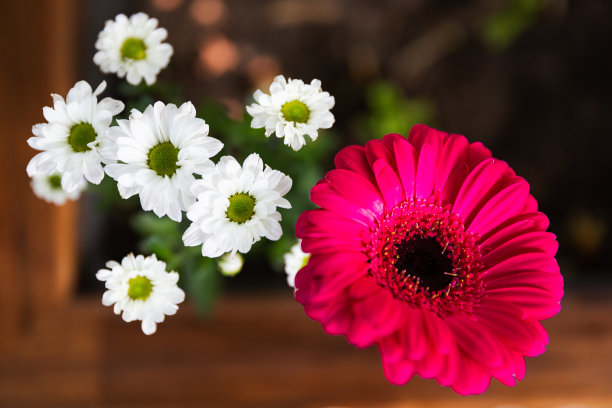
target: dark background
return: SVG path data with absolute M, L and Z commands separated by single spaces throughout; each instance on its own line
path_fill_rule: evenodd
M 159 20 L 175 50 L 170 67 L 161 72 L 159 83 L 179 83 L 183 100 L 215 99 L 225 105 L 232 116 L 239 117 L 255 88 L 266 90 L 275 74 L 308 80 L 319 78 L 336 100 L 334 134 L 340 146 L 382 137 L 384 133 L 397 132 L 407 134 L 413 122 L 424 122 L 443 130 L 466 135 L 471 142 L 481 141 L 529 182 L 542 211 L 551 218 L 550 231 L 557 234 L 560 244 L 558 259 L 567 285 L 589 285 L 609 279 L 611 185 L 612 163 L 610 77 L 612 70 L 610 50 L 612 3 L 603 0 L 573 1 L 450 1 L 282 0 L 267 1 L 213 0 L 183 0 L 83 2 L 80 71 L 92 84 L 104 79 L 117 91 L 118 79 L 100 73 L 91 60 L 95 51 L 92 46 L 104 21 L 122 12 L 128 15 L 142 9 Z M 82 289 L 96 286 L 92 275 L 106 260 L 133 251 L 136 239 L 120 215 L 91 216 L 92 197 L 83 204 L 87 220 L 82 246 Z M 257 262 L 231 282 L 230 286 L 277 285 L 285 284 L 279 273 Z M 396 93 L 389 108 L 375 92 L 382 80 L 384 87 Z
M 608 257 L 610 250 L 610 97 L 610 21 L 612 3 L 602 0 L 564 1 L 494 0 L 490 1 L 234 0 L 32 0 L 0 2 L 1 95 L 0 196 L 0 407 L 16 407 L 290 407 L 432 407 L 483 408 L 504 407 L 612 407 L 612 309 Z M 110 82 L 106 95 L 122 96 L 122 81 L 100 73 L 92 61 L 95 40 L 105 20 L 143 10 L 159 19 L 176 51 L 169 67 L 159 76 L 159 85 L 180 83 L 182 100 L 220 100 L 236 118 L 256 88 L 266 89 L 275 73 L 306 79 L 319 78 L 336 99 L 336 126 L 307 148 L 315 149 L 333 138 L 336 152 L 344 144 L 359 143 L 395 130 L 405 134 L 416 121 L 465 135 L 472 141 L 482 141 L 531 183 L 532 191 L 560 240 L 559 261 L 567 286 L 561 313 L 544 323 L 551 340 L 544 355 L 527 359 L 527 378 L 511 389 L 495 381 L 482 396 L 463 398 L 433 381 L 416 378 L 400 388 L 386 382 L 376 349 L 356 350 L 343 337 L 326 335 L 318 323 L 307 318 L 286 284 L 282 271 L 255 261 L 255 248 L 247 259 L 247 268 L 235 279 L 226 279 L 229 291 L 205 320 L 195 309 L 192 296 L 150 336 L 143 335 L 137 322 L 127 324 L 100 303 L 103 286 L 92 276 L 109 259 L 121 259 L 128 251 L 136 251 L 138 238 L 129 225 L 130 215 L 143 212 L 117 204 L 106 211 L 97 188 L 78 201 L 59 207 L 45 203 L 33 195 L 24 168 L 35 152 L 25 144 L 32 124 L 43 121 L 41 107 L 50 104 L 49 92 L 64 94 L 79 79 Z M 75 242 L 80 243 L 80 267 L 75 268 Z M 75 269 L 81 275 L 80 292 L 74 292 Z M 278 287 L 276 291 L 253 290 L 259 286 Z

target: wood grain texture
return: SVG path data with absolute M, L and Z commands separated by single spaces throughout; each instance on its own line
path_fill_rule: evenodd
M 41 107 L 52 104 L 50 92 L 65 94 L 75 81 L 76 0 L 48 0 L 42 1 L 0 1 L 0 48 L 3 52 L 0 67 L 0 159 L 0 228 L 0 307 L 0 350 L 10 348 L 29 323 L 41 319 L 47 311 L 66 299 L 73 285 L 76 255 L 74 227 L 76 212 L 73 203 L 58 208 L 35 197 L 31 190 L 25 169 L 28 162 L 35 153 L 25 142 L 31 135 L 31 126 L 44 120 Z
M 4 358 L 0 364 L 0 406 L 117 407 L 416 407 L 553 407 L 612 408 L 612 319 L 612 301 L 573 295 L 564 299 L 564 309 L 558 316 L 546 323 L 551 341 L 545 354 L 527 361 L 527 377 L 513 389 L 494 382 L 482 396 L 461 397 L 429 380 L 415 378 L 407 386 L 397 387 L 386 383 L 376 349 L 356 350 L 342 338 L 327 336 L 317 323 L 308 319 L 288 292 L 227 297 L 220 302 L 210 319 L 200 319 L 188 305 L 159 326 L 154 336 L 143 336 L 138 323 L 126 324 L 108 308 L 101 306 L 98 299 L 79 299 L 51 318 L 38 324 L 14 354 Z

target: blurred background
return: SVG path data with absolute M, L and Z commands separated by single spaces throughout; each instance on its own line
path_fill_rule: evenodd
M 612 407 L 612 302 L 607 298 L 612 285 L 609 258 L 612 249 L 611 218 L 611 83 L 612 3 L 602 0 L 491 0 L 487 1 L 361 0 L 34 0 L 2 3 L 1 67 L 2 169 L 0 267 L 3 283 L 0 287 L 0 406 L 280 406 L 413 406 Z M 414 123 L 423 123 L 482 142 L 526 180 L 560 243 L 558 259 L 567 287 L 562 313 L 547 323 L 552 341 L 546 354 L 528 363 L 527 378 L 513 390 L 494 384 L 484 396 L 463 399 L 429 381 L 415 380 L 403 388 L 386 384 L 375 350 L 356 351 L 342 339 L 329 337 L 303 313 L 285 282 L 281 255 L 295 243 L 293 226 L 300 212 L 310 207 L 307 191 L 333 164 L 333 155 L 346 144 L 360 144 L 388 133 L 406 134 Z M 95 86 L 104 79 L 110 85 L 104 96 L 113 96 L 140 110 L 155 100 L 178 103 L 190 100 L 210 125 L 210 134 L 226 143 L 222 154 L 236 154 L 240 160 L 254 150 L 271 166 L 292 176 L 296 182 L 289 198 L 295 209 L 283 212 L 285 237 L 277 243 L 258 243 L 246 259 L 244 270 L 234 278 L 222 278 L 213 262 L 180 245 L 181 225 L 141 212 L 138 200 L 121 200 L 110 181 L 87 193 L 80 201 L 57 208 L 34 197 L 24 167 L 35 152 L 25 145 L 32 125 L 43 121 L 42 107 L 51 104 L 49 92 L 64 94 L 80 78 Z M 177 316 L 168 319 L 153 338 L 145 338 L 135 324 L 127 325 L 98 303 L 104 287 L 93 276 L 109 259 L 120 259 L 130 251 L 154 252 L 180 271 L 190 299 Z M 318 78 L 335 99 L 335 126 L 297 153 L 251 128 L 244 110 L 256 88 L 266 91 L 277 74 L 307 81 Z M 110 75 L 103 75 L 92 61 L 95 40 L 105 21 L 119 13 L 130 14 L 144 10 L 168 30 L 174 56 L 153 87 L 132 87 Z

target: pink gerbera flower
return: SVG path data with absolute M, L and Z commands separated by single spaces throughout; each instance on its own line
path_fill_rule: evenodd
M 554 235 L 546 231 L 549 220 L 538 209 L 527 182 L 502 161 L 492 158 L 490 151 L 480 143 L 470 144 L 464 136 L 440 132 L 422 125 L 415 125 L 407 138 L 394 134 L 357 146 L 345 147 L 335 158 L 336 169 L 330 171 L 311 191 L 311 200 L 321 208 L 304 212 L 297 221 L 296 230 L 304 252 L 312 254 L 308 264 L 298 272 L 295 283 L 296 297 L 310 317 L 321 322 L 326 333 L 346 336 L 349 342 L 359 347 L 378 346 L 386 377 L 394 384 L 405 384 L 415 374 L 425 378 L 432 378 L 462 394 L 479 394 L 487 388 L 492 376 L 507 385 L 514 385 L 525 373 L 524 357 L 542 354 L 549 339 L 540 321 L 557 314 L 563 293 L 563 282 L 555 256 L 558 246 Z

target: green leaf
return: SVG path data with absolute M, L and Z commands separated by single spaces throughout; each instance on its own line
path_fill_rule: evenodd
M 369 112 L 355 121 L 355 127 L 363 142 L 376 138 L 381 138 L 388 133 L 398 133 L 406 136 L 412 126 L 418 123 L 431 124 L 435 115 L 435 108 L 432 102 L 424 98 L 407 98 L 398 86 L 386 81 L 378 81 L 371 84 L 366 91 L 366 96 Z
M 221 288 L 222 278 L 216 267 L 216 261 L 208 258 L 204 258 L 200 256 L 199 259 L 191 258 L 184 263 L 183 268 L 180 272 L 181 276 L 185 278 L 185 285 L 190 298 L 195 304 L 199 312 L 203 314 L 209 314 L 219 293 Z
M 508 2 L 507 6 L 502 10 L 486 19 L 481 28 L 481 35 L 483 42 L 495 49 L 501 50 L 510 46 L 524 32 L 534 23 L 536 16 L 544 6 L 543 0 L 513 0 Z
M 131 221 L 131 225 L 138 234 L 143 235 L 150 235 L 154 234 L 165 235 L 175 235 L 180 234 L 179 227 L 180 229 L 180 224 L 165 216 L 160 218 L 151 212 L 143 212 L 134 216 Z

